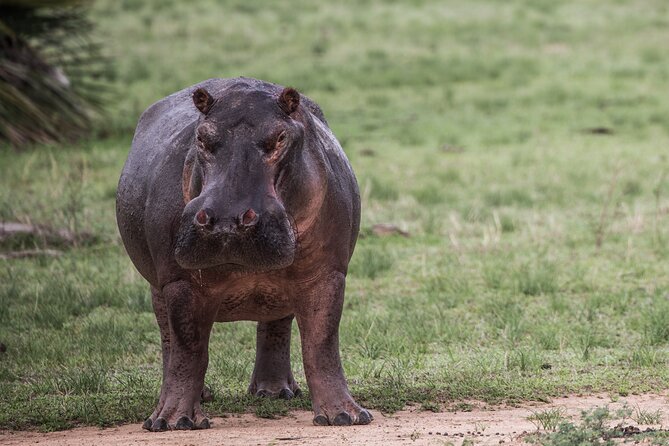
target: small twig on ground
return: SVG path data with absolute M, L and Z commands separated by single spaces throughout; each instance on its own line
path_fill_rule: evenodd
M 13 251 L 12 252 L 0 253 L 0 260 L 4 260 L 24 258 L 41 256 L 45 256 L 56 257 L 62 255 L 62 251 L 55 250 L 49 249 L 44 250 L 36 249 L 31 250 Z
M 405 237 L 410 237 L 410 234 L 408 232 L 401 229 L 397 226 L 393 224 L 381 223 L 373 225 L 372 230 L 372 234 L 381 237 L 395 235 L 399 235 Z
M 0 222 L 0 242 L 15 236 L 28 235 L 33 235 L 48 240 L 56 240 L 66 245 L 74 245 L 80 241 L 85 241 L 93 239 L 93 235 L 86 232 L 75 233 L 67 229 L 56 229 L 45 226 L 15 222 Z

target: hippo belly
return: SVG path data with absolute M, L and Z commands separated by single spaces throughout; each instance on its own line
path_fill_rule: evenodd
M 244 320 L 262 322 L 269 322 L 290 316 L 295 312 L 289 286 L 282 281 L 277 282 L 270 277 L 262 276 L 251 279 L 245 278 L 234 281 L 224 291 L 220 291 L 218 298 L 220 302 L 216 318 L 216 322 L 227 322 Z

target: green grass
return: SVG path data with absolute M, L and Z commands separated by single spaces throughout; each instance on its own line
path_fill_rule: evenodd
M 540 411 L 534 412 L 528 417 L 526 418 L 536 426 L 538 430 L 555 431 L 558 427 L 566 418 L 565 408 L 553 408 Z
M 637 406 L 629 417 L 639 425 L 660 425 L 662 418 L 662 411 L 658 409 L 654 411 L 642 409 L 642 408 Z
M 143 419 L 153 410 L 160 382 L 159 338 L 147 287 L 124 253 L 114 222 L 114 191 L 139 113 L 155 100 L 208 77 L 246 75 L 296 87 L 319 102 L 357 172 L 363 200 L 362 228 L 368 234 L 375 223 L 391 223 L 408 231 L 412 237 L 361 237 L 351 265 L 341 332 L 342 357 L 354 396 L 373 410 L 394 411 L 411 401 L 430 409 L 476 399 L 490 402 L 540 400 L 569 393 L 606 392 L 623 395 L 669 388 L 669 157 L 669 96 L 665 94 L 669 69 L 664 56 L 669 34 L 669 5 L 663 0 L 593 1 L 449 1 L 308 3 L 121 1 L 99 0 L 92 12 L 117 67 L 116 96 L 100 129 L 110 136 L 65 147 L 39 147 L 18 153 L 0 147 L 0 217 L 94 234 L 92 242 L 64 249 L 62 257 L 0 261 L 0 340 L 8 349 L 0 355 L 0 429 L 60 429 L 79 424 L 106 425 Z M 216 397 L 204 407 L 211 414 L 249 411 L 266 417 L 309 406 L 308 395 L 289 403 L 256 401 L 245 394 L 253 364 L 255 327 L 248 322 L 215 325 L 207 383 Z M 296 378 L 305 389 L 298 337 L 294 336 L 293 361 Z M 26 240 L 1 245 L 1 250 L 50 246 L 47 240 Z M 597 127 L 612 129 L 607 135 L 584 130 Z
M 582 412 L 580 422 L 575 423 L 551 416 L 551 430 L 556 432 L 539 432 L 531 434 L 526 439 L 531 443 L 546 446 L 571 446 L 575 445 L 588 446 L 612 446 L 622 444 L 641 444 L 664 445 L 669 444 L 669 433 L 662 429 L 649 429 L 642 431 L 636 426 L 626 424 L 624 420 L 630 416 L 631 411 L 627 406 L 613 413 L 606 407 L 598 407 L 591 410 Z M 652 419 L 653 423 L 642 423 L 633 418 L 639 424 L 657 424 L 661 414 L 654 414 Z M 555 422 L 559 423 L 556 427 Z

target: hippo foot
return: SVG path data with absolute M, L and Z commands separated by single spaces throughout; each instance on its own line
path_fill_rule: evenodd
M 159 411 L 158 409 L 148 418 L 143 423 L 142 428 L 152 432 L 161 432 L 169 430 L 184 430 L 207 429 L 211 427 L 211 423 L 208 417 L 205 416 L 198 404 L 193 411 L 193 417 L 186 415 L 177 413 L 177 410 L 171 411 L 163 409 Z
M 290 377 L 281 381 L 261 381 L 253 380 L 248 389 L 248 392 L 255 397 L 268 398 L 273 398 L 289 400 L 295 397 L 299 397 L 302 393 L 299 387 L 292 377 Z
M 316 412 L 313 421 L 313 425 L 324 426 L 332 425 L 337 426 L 362 425 L 370 424 L 373 419 L 372 414 L 367 410 L 359 406 L 354 402 L 350 401 L 348 404 L 340 405 L 335 405 L 341 409 L 331 411 L 326 407 L 321 406 L 321 410 Z M 340 408 L 343 406 L 344 410 Z
M 265 389 L 258 390 L 258 391 L 252 394 L 255 396 L 261 398 L 273 398 L 280 399 L 289 400 L 295 397 L 299 397 L 302 393 L 300 389 L 298 388 L 294 391 L 286 387 L 277 392 Z
M 212 390 L 207 386 L 205 385 L 201 393 L 200 398 L 200 402 L 202 403 L 209 402 L 213 401 L 214 397 Z

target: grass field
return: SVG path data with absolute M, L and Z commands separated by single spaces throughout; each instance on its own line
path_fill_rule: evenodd
M 571 393 L 608 392 L 614 396 L 669 388 L 669 61 L 669 4 L 664 0 L 513 1 L 313 2 L 205 1 L 199 2 L 98 0 L 92 11 L 100 35 L 115 58 L 117 76 L 101 138 L 66 147 L 37 147 L 18 152 L 0 147 L 0 219 L 31 222 L 94 235 L 56 258 L 0 260 L 0 340 L 7 348 L 0 356 L 0 429 L 61 429 L 80 424 L 106 425 L 141 420 L 152 412 L 160 384 L 160 345 L 147 286 L 127 258 L 117 233 L 114 216 L 115 188 L 139 113 L 153 101 L 206 78 L 245 75 L 296 87 L 320 104 L 356 170 L 363 198 L 362 235 L 350 268 L 341 333 L 342 360 L 354 395 L 373 410 L 394 411 L 411 402 L 430 410 L 466 407 L 472 399 L 492 402 L 538 400 Z M 204 407 L 211 415 L 250 410 L 267 417 L 310 404 L 307 395 L 291 402 L 257 400 L 245 394 L 253 365 L 255 326 L 248 322 L 215 325 L 206 380 L 216 398 Z M 375 223 L 392 223 L 411 236 L 376 237 L 369 230 Z M 41 237 L 4 241 L 0 249 L 46 247 Z M 306 391 L 298 338 L 294 336 L 293 365 L 297 380 Z

